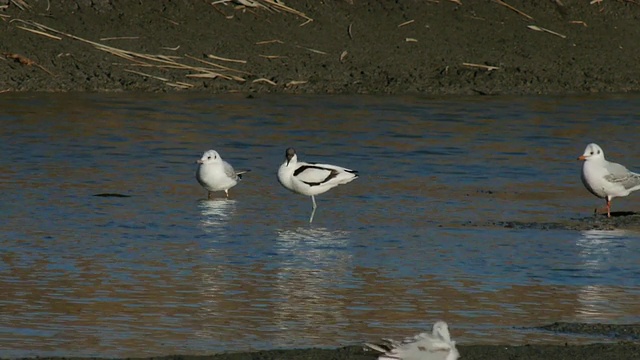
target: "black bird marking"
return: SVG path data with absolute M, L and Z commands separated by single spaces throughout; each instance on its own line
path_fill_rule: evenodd
M 95 194 L 92 196 L 101 197 L 117 197 L 122 198 L 131 197 L 131 195 L 120 194 L 116 193 L 98 193 L 100 194 Z

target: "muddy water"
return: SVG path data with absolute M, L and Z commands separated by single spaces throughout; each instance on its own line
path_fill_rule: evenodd
M 465 344 L 581 343 L 608 340 L 601 337 L 553 333 L 531 328 L 555 322 L 640 323 L 640 233 L 633 227 L 605 231 L 591 225 L 593 208 L 603 204 L 581 186 L 577 159 L 588 142 L 597 141 L 611 159 L 640 170 L 640 146 L 636 134 L 640 104 L 639 97 L 575 98 L 460 98 L 447 100 L 393 97 L 264 97 L 177 95 L 20 95 L 2 94 L 0 178 L 0 357 L 45 356 L 140 356 L 316 346 L 333 347 L 386 337 L 412 335 L 439 319 L 449 321 L 454 339 Z M 333 163 L 360 170 L 360 179 L 319 196 L 314 224 L 308 225 L 311 199 L 285 191 L 274 176 L 287 146 L 295 146 L 302 160 Z M 195 160 L 210 147 L 239 169 L 253 170 L 231 191 L 231 199 L 204 200 L 206 195 L 194 179 Z M 640 211 L 637 194 L 613 201 L 614 211 Z M 582 230 L 562 225 L 577 221 L 587 224 Z M 119 194 L 127 197 L 100 197 L 95 194 Z

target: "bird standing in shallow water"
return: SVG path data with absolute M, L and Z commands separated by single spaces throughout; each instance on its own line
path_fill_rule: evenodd
M 288 148 L 285 153 L 285 162 L 279 167 L 278 174 L 278 179 L 281 185 L 293 192 L 304 195 L 311 196 L 312 200 L 312 211 L 309 222 L 313 221 L 314 216 L 317 206 L 314 196 L 323 193 L 341 184 L 349 183 L 358 177 L 357 171 L 334 165 L 302 162 L 298 161 L 296 153 L 293 148 Z
M 586 189 L 596 196 L 605 199 L 607 216 L 611 218 L 611 200 L 616 197 L 621 197 L 629 195 L 633 191 L 640 189 L 640 174 L 632 172 L 622 165 L 607 161 L 603 151 L 596 143 L 588 144 L 583 154 L 577 159 L 584 161 L 582 168 L 581 179 Z
M 236 172 L 230 164 L 223 160 L 215 150 L 207 150 L 197 162 L 199 164 L 196 173 L 196 179 L 208 192 L 208 199 L 212 199 L 214 191 L 225 191 L 227 199 L 229 196 L 228 190 L 235 185 L 241 178 L 243 174 L 250 170 L 247 170 Z

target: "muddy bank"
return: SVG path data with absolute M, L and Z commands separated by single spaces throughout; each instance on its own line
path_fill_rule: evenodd
M 559 333 L 575 333 L 599 335 L 604 335 L 611 338 L 623 340 L 640 340 L 640 325 L 631 324 L 627 325 L 595 324 L 575 323 L 558 322 L 540 327 L 542 329 Z
M 186 90 L 218 93 L 235 92 L 423 94 L 578 94 L 600 92 L 635 92 L 640 90 L 640 72 L 636 62 L 640 55 L 640 7 L 636 1 L 604 1 L 591 4 L 587 1 L 510 1 L 509 6 L 493 1 L 462 1 L 461 5 L 453 1 L 345 1 L 290 0 L 285 8 L 248 7 L 229 2 L 159 0 L 151 2 L 102 0 L 48 1 L 23 0 L 19 1 L 0 0 L 3 38 L 0 44 L 0 91 L 163 91 Z
M 640 214 L 633 212 L 612 212 L 611 218 L 601 215 L 596 215 L 588 217 L 571 219 L 557 222 L 535 222 L 513 221 L 488 221 L 482 224 L 474 223 L 467 223 L 466 226 L 482 226 L 499 227 L 519 229 L 554 230 L 574 230 L 578 231 L 597 230 L 640 230 Z
M 580 346 L 546 345 L 526 346 L 490 345 L 466 346 L 462 345 L 458 346 L 462 359 L 473 360 L 551 360 L 570 359 L 593 360 L 611 360 L 640 359 L 640 344 L 625 342 L 612 344 L 596 344 Z M 171 360 L 372 360 L 377 358 L 373 351 L 366 350 L 359 346 L 352 346 L 335 349 L 316 349 L 278 350 L 238 353 L 227 353 L 205 356 L 187 356 L 175 355 L 163 357 L 149 358 L 158 360 L 162 359 Z M 38 358 L 42 360 L 59 360 L 74 359 L 78 360 L 81 358 Z
M 525 359 L 529 360 L 592 359 L 604 360 L 615 359 L 640 359 L 640 345 L 637 341 L 640 337 L 640 325 L 624 325 L 571 323 L 558 322 L 537 328 L 557 333 L 581 333 L 594 335 L 594 339 L 611 340 L 618 342 L 610 343 L 597 343 L 586 345 L 533 345 L 511 346 L 507 344 L 503 345 L 471 345 L 457 344 L 462 359 L 491 360 L 502 360 Z M 210 355 L 189 356 L 177 355 L 158 357 L 147 359 L 200 360 L 290 360 L 296 359 L 315 360 L 372 360 L 377 358 L 376 352 L 359 345 L 331 349 L 322 349 L 318 348 L 283 350 L 275 350 L 248 352 L 233 352 Z M 50 360 L 83 359 L 81 358 L 41 358 L 39 360 Z

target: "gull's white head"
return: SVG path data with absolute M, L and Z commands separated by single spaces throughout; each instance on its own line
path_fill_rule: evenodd
M 450 335 L 447 323 L 444 321 L 437 321 L 433 326 L 432 333 L 433 335 L 442 339 L 448 342 L 451 342 Z
M 604 160 L 604 153 L 602 149 L 598 145 L 594 143 L 591 143 L 586 146 L 584 153 L 577 159 L 587 161 L 591 160 Z
M 218 153 L 214 150 L 207 150 L 203 155 L 197 162 L 199 164 L 209 164 L 216 163 L 221 161 L 221 159 Z

